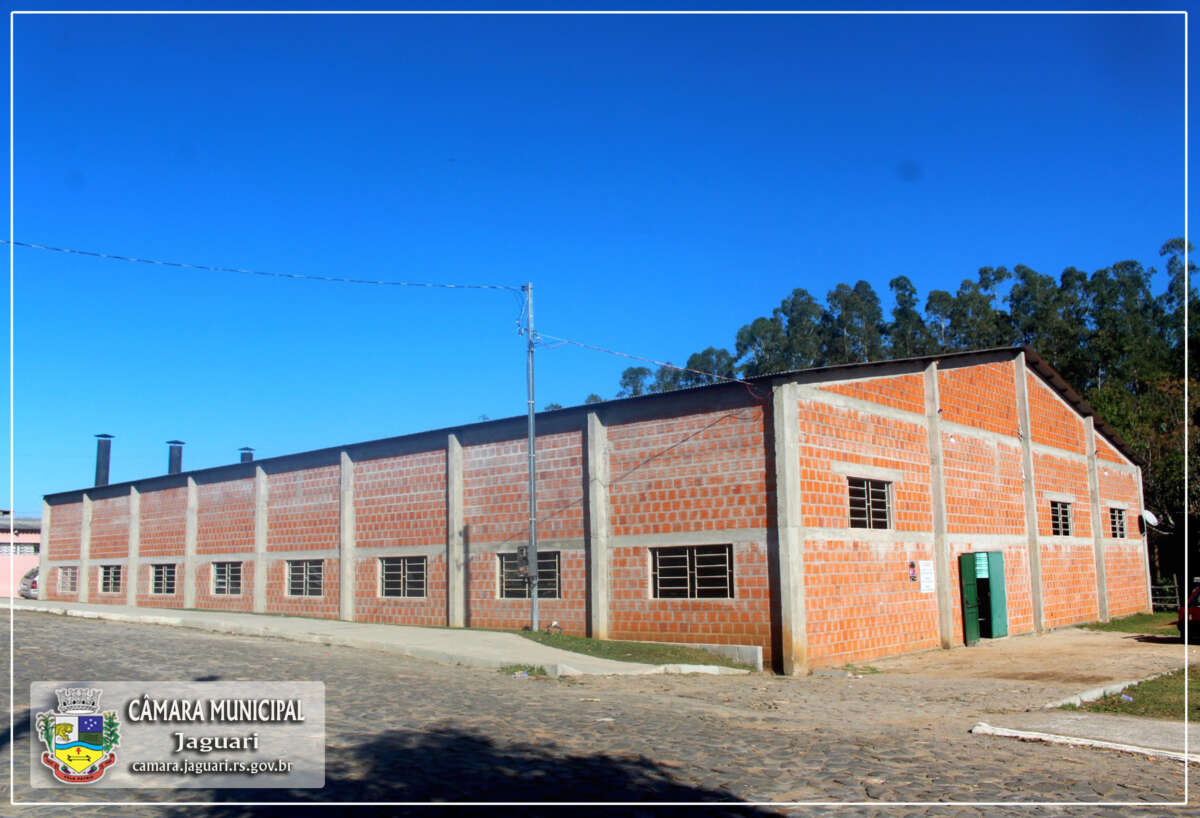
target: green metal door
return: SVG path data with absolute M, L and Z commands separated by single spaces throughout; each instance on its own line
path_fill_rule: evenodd
M 993 638 L 1007 636 L 1007 618 L 1003 556 L 1002 552 L 987 552 L 988 563 L 991 634 Z
M 959 559 L 964 641 L 968 646 L 977 644 L 980 638 L 979 619 L 979 610 L 976 565 L 975 561 L 976 557 L 974 553 L 966 553 L 960 555 Z

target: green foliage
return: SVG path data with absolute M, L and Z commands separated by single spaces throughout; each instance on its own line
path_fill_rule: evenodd
M 602 397 L 595 393 L 590 393 L 584 401 L 585 405 L 599 403 L 603 401 Z
M 546 404 L 543 411 L 549 411 L 558 410 L 564 408 L 562 404 L 555 402 L 550 403 Z
M 118 721 L 116 717 L 115 711 L 104 712 L 103 745 L 104 750 L 107 751 L 118 745 L 119 740 Z

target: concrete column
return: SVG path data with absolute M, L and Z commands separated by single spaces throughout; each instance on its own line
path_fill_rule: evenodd
M 609 453 L 606 429 L 596 412 L 588 412 L 586 428 L 587 485 L 587 504 L 589 515 L 588 539 L 589 559 L 587 569 L 590 582 L 590 619 L 588 626 L 590 638 L 605 639 L 609 637 L 610 589 L 611 581 L 610 552 Z
M 802 505 L 802 490 L 800 476 L 798 444 L 798 391 L 795 384 L 787 383 L 775 387 L 772 396 L 776 482 L 776 526 L 778 537 L 778 561 L 780 578 L 781 656 L 782 671 L 788 675 L 808 674 Z
M 47 598 L 47 589 L 50 578 L 50 564 L 48 555 L 49 547 L 49 534 L 51 522 L 51 506 L 43 499 L 39 538 L 40 542 L 39 549 L 39 585 L 38 598 L 43 600 Z
M 347 621 L 355 621 L 356 563 L 356 541 L 354 495 L 354 465 L 347 451 L 343 450 L 340 454 L 340 530 L 339 545 L 340 567 L 339 575 L 340 579 L 340 619 Z
M 255 466 L 255 473 L 254 558 L 253 595 L 253 612 L 262 613 L 266 612 L 267 565 L 267 507 L 269 483 L 265 470 L 260 466 Z
M 1036 498 L 1034 487 L 1034 472 L 1032 452 L 1031 428 L 1024 352 L 1019 352 L 1014 361 L 1015 381 L 1020 439 L 1022 446 L 1022 467 L 1029 570 L 1034 629 L 1038 633 L 1044 632 L 1044 611 L 1040 551 L 1038 536 Z
M 1110 619 L 1108 606 L 1101 509 L 1098 482 L 1098 468 L 1095 443 L 1094 418 L 1089 416 L 1085 420 L 1086 444 L 1091 520 L 1093 536 L 1098 613 L 1101 622 L 1106 622 Z
M 131 486 L 129 500 L 128 551 L 127 573 L 130 578 L 135 578 L 139 570 L 140 538 L 140 493 L 135 486 Z M 126 606 L 137 607 L 136 581 L 126 581 Z
M 468 590 L 465 583 L 467 554 L 465 548 L 463 500 L 463 456 L 461 444 L 457 435 L 451 432 L 447 439 L 446 462 L 447 540 L 445 561 L 446 567 L 447 627 L 464 627 L 466 623 L 466 597 Z
M 92 514 L 92 500 L 88 493 L 84 492 L 82 496 L 81 528 L 80 537 L 78 591 L 78 602 L 85 603 L 89 602 L 90 586 L 90 545 Z
M 187 480 L 187 501 L 185 521 L 185 532 L 183 576 L 183 608 L 195 608 L 195 581 L 198 563 L 196 551 L 197 547 L 198 525 L 198 487 L 193 477 L 189 476 Z
M 946 506 L 942 440 L 940 426 L 940 402 L 938 389 L 937 362 L 932 360 L 925 369 L 925 402 L 930 458 L 930 489 L 933 524 L 933 546 L 939 638 L 942 649 L 951 649 L 953 642 L 953 613 L 949 545 L 947 535 Z
M 1153 595 L 1151 571 L 1148 549 L 1148 533 L 1140 537 L 1145 570 L 1146 584 L 1146 606 L 1142 612 L 1147 613 L 1153 613 Z M 1145 509 L 1141 467 L 1137 467 L 1138 501 L 1139 509 Z M 1184 586 L 1181 590 L 1185 602 L 1190 592 L 1192 577 L 1184 577 Z M 1139 526 L 1139 532 L 1141 529 L 1141 520 L 1134 520 L 1127 523 Z

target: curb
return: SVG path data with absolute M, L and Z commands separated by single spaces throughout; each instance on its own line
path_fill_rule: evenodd
M 1125 744 L 1032 731 L 1025 731 L 996 727 L 980 722 L 973 726 L 969 732 L 973 734 L 1015 738 L 1020 740 L 1069 745 L 1112 750 L 1133 754 L 1139 754 L 1154 758 L 1160 757 L 1193 764 L 1200 764 L 1200 756 L 1171 751 Z
M 1097 700 L 1106 696 L 1118 694 L 1127 688 L 1175 672 L 1174 670 L 1158 673 L 1141 679 L 1126 681 L 1104 686 L 1089 689 L 1064 699 L 1043 705 L 1043 709 L 1054 709 L 1069 705 L 1079 706 L 1083 703 Z

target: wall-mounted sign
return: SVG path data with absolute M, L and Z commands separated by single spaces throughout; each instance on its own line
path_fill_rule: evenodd
M 934 593 L 934 568 L 933 561 L 929 560 L 923 560 L 919 562 L 920 589 L 921 593 Z

